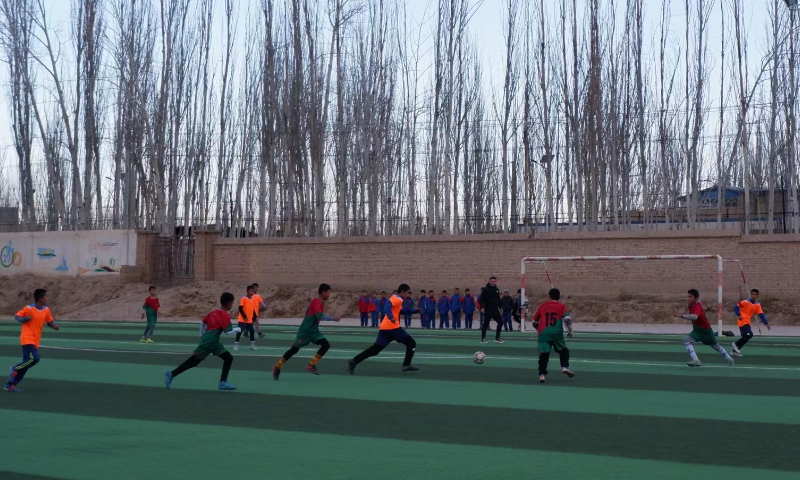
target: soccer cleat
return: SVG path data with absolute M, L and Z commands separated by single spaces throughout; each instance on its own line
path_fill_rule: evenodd
M 143 338 L 141 338 L 140 343 L 147 343 L 147 339 Z
M 233 349 L 234 351 L 238 351 L 239 349 L 239 344 L 237 343 L 235 343 Z
M 737 346 L 735 342 L 732 345 L 732 349 L 731 356 L 741 357 L 744 355 L 742 355 L 740 350 Z
M 562 367 L 562 374 L 566 375 L 570 378 L 573 378 L 575 375 L 575 373 L 570 370 L 570 369 L 566 367 Z
M 546 375 L 539 375 L 539 383 L 544 384 L 546 381 Z
M 274 365 L 272 371 L 272 376 L 274 380 L 278 381 L 280 376 L 281 370 L 281 369 L 276 366 L 278 365 Z
M 735 365 L 735 361 L 730 356 L 726 358 L 729 367 L 734 367 Z
M 320 375 L 316 366 L 314 365 L 307 365 L 306 370 L 310 373 L 311 373 L 315 375 Z
M 351 375 L 353 375 L 357 364 L 356 363 L 354 359 L 350 359 L 347 363 L 347 372 Z
M 232 391 L 237 389 L 238 388 L 224 381 L 221 381 L 218 386 L 218 390 L 223 391 Z
M 15 384 L 6 384 L 3 389 L 8 392 L 15 393 L 22 393 L 22 390 L 18 389 Z
M 409 371 L 419 371 L 420 369 L 411 365 L 406 365 L 408 366 L 403 366 L 402 371 L 406 372 Z
M 171 372 L 172 371 L 166 371 L 164 374 L 164 379 L 166 388 L 169 390 L 171 389 L 171 384 L 174 378 Z
M 255 345 L 251 345 L 250 348 L 250 350 L 255 351 L 259 350 L 258 349 Z
M 743 356 L 740 352 L 734 351 L 733 351 L 729 354 L 733 357 L 743 357 Z
M 482 339 L 480 343 L 483 344 L 488 344 L 488 342 L 485 338 L 483 339 Z
M 146 343 L 154 343 L 154 341 L 150 338 L 149 337 L 146 341 Z
M 701 362 L 698 360 L 692 360 L 686 363 L 690 367 L 699 367 L 701 366 Z
M 503 344 L 504 342 L 504 341 L 500 339 L 496 339 L 495 338 L 494 343 L 498 343 Z
M 265 336 L 262 332 L 258 332 L 258 335 L 259 339 L 263 339 Z

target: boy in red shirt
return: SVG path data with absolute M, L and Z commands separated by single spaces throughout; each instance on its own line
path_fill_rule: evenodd
M 368 325 L 371 302 L 366 290 L 363 290 L 358 300 L 358 307 L 360 315 L 361 327 L 367 327 Z
M 145 299 L 143 307 L 144 311 L 142 314 L 142 319 L 147 319 L 147 324 L 141 339 L 141 343 L 154 343 L 152 338 L 157 322 L 157 315 L 160 305 L 157 295 L 157 288 L 154 286 L 150 286 L 148 290 L 150 295 Z
M 734 361 L 721 345 L 717 341 L 716 335 L 707 319 L 703 308 L 699 301 L 699 292 L 695 289 L 688 290 L 688 314 L 678 315 L 682 319 L 691 321 L 693 325 L 692 332 L 683 338 L 684 345 L 691 358 L 687 365 L 691 367 L 700 367 L 701 363 L 693 347 L 693 343 L 700 342 L 711 347 L 723 356 L 731 367 L 734 366 Z
M 52 315 L 46 304 L 46 290 L 37 288 L 34 292 L 34 304 L 25 307 L 15 314 L 15 320 L 22 324 L 20 338 L 23 354 L 23 359 L 21 363 L 11 367 L 9 374 L 9 380 L 4 387 L 5 391 L 17 393 L 22 392 L 17 387 L 24 377 L 27 371 L 40 361 L 38 350 L 40 343 L 43 327 L 46 325 L 55 330 L 59 330 L 59 326 L 55 323 Z
M 165 372 L 164 376 L 166 389 L 171 389 L 171 384 L 174 378 L 186 371 L 197 366 L 211 354 L 219 357 L 224 363 L 218 389 L 222 391 L 236 390 L 237 389 L 226 381 L 234 358 L 225 348 L 219 339 L 222 333 L 241 333 L 240 328 L 232 328 L 230 314 L 229 314 L 234 302 L 234 297 L 231 293 L 225 292 L 221 296 L 220 301 L 221 307 L 208 314 L 203 320 L 205 331 L 198 346 L 190 357 L 174 370 Z

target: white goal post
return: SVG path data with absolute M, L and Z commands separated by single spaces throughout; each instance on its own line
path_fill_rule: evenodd
M 718 335 L 722 336 L 723 294 L 723 267 L 724 259 L 719 255 L 650 255 L 646 256 L 579 256 L 557 257 L 524 257 L 521 262 L 521 285 L 520 300 L 522 304 L 522 318 L 521 327 L 522 331 L 526 331 L 527 299 L 525 292 L 526 288 L 526 264 L 531 263 L 540 263 L 560 261 L 638 261 L 645 260 L 649 261 L 670 260 L 703 260 L 716 259 L 718 272 L 717 277 L 717 297 L 718 305 L 717 309 Z

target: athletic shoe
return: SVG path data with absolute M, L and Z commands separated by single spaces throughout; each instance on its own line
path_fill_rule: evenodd
M 734 351 L 733 351 L 729 354 L 733 357 L 743 357 L 743 356 L 740 352 Z
M 166 388 L 169 390 L 171 389 L 171 384 L 174 378 L 171 372 L 172 371 L 166 371 L 164 374 L 164 379 Z
M 281 371 L 282 370 L 278 368 L 277 365 L 274 365 L 272 371 L 272 375 L 274 380 L 278 381 L 280 376 Z
M 22 393 L 22 391 L 12 384 L 6 384 L 3 389 L 8 392 L 15 393 Z
M 562 374 L 566 375 L 570 378 L 572 378 L 576 375 L 568 368 L 562 367 Z
M 690 367 L 699 367 L 701 366 L 701 362 L 698 360 L 692 360 L 686 363 Z
M 729 357 L 725 359 L 727 360 L 729 367 L 734 367 L 735 365 L 735 361 L 729 355 Z
M 488 344 L 488 342 L 485 338 L 483 339 L 482 339 L 480 343 L 483 344 Z
M 151 339 L 149 337 L 146 341 L 146 343 L 153 343 L 155 342 Z
M 238 388 L 232 385 L 227 382 L 221 381 L 218 386 L 218 390 L 223 391 L 232 391 L 237 389 Z
M 262 339 L 266 336 L 261 332 L 259 332 L 258 335 L 259 339 Z
M 310 373 L 311 373 L 315 375 L 319 375 L 319 373 L 317 367 L 314 365 L 307 365 L 306 370 Z
M 239 344 L 237 343 L 235 343 L 233 349 L 234 351 L 238 351 L 239 349 Z
M 742 355 L 740 350 L 737 346 L 735 342 L 732 345 L 732 350 L 731 355 L 734 356 L 741 357 L 744 355 Z
M 546 381 L 546 375 L 539 375 L 539 383 L 544 384 Z
M 141 338 L 140 343 L 147 343 L 147 339 L 143 338 Z
M 403 371 L 405 372 L 410 371 L 419 371 L 419 368 L 415 367 L 411 365 L 406 365 L 408 366 L 403 366 L 402 372 Z
M 496 339 L 495 338 L 494 343 L 498 343 L 503 344 L 504 342 L 504 341 L 500 339 Z
M 347 361 L 347 372 L 351 375 L 353 375 L 357 364 L 356 363 L 354 359 L 351 359 Z
M 250 348 L 250 350 L 255 351 L 259 350 L 258 349 L 255 345 L 251 345 Z

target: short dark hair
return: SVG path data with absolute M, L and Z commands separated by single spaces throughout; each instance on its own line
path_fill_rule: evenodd
M 259 287 L 259 284 L 258 283 L 254 283 L 253 282 L 252 287 Z
M 327 291 L 331 290 L 331 288 L 329 284 L 323 283 L 318 288 L 318 294 L 321 294 Z
M 496 280 L 498 278 L 495 276 L 490 276 L 489 280 L 493 280 L 492 279 Z
M 465 292 L 470 292 L 471 291 L 468 287 L 467 289 L 466 287 Z
M 694 289 L 690 289 L 689 291 L 688 289 L 688 294 L 693 296 L 695 298 L 699 298 L 699 294 L 698 290 Z
M 148 289 L 148 291 L 155 290 L 158 288 L 154 285 L 150 285 Z
M 45 296 L 47 292 L 45 289 L 36 289 L 34 292 L 33 297 L 34 295 L 34 301 L 37 302 Z
M 397 288 L 397 292 L 399 293 L 410 292 L 411 290 L 410 286 L 407 284 L 403 283 Z
M 445 290 L 442 291 L 443 295 L 444 294 L 448 292 Z
M 754 288 L 755 289 L 751 289 L 751 293 L 760 294 L 759 290 Z
M 425 294 L 426 292 L 423 288 L 420 293 Z
M 556 288 L 553 288 L 549 290 L 548 295 L 551 299 L 556 300 L 560 300 L 560 290 Z
M 234 302 L 234 295 L 228 292 L 223 292 L 220 298 L 220 302 L 221 306 L 226 306 L 224 305 Z
M 381 294 L 384 295 L 386 294 L 386 291 L 381 291 Z
M 428 293 L 435 293 L 434 290 L 429 290 Z
M 246 289 L 247 291 L 248 289 L 248 291 L 253 289 L 253 285 L 248 285 Z

